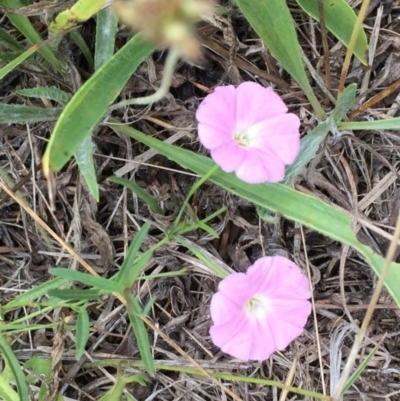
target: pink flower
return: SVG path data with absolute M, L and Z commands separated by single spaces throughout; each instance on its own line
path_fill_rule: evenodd
M 299 152 L 300 146 L 299 119 L 295 114 L 287 113 L 288 109 L 280 97 L 270 87 L 266 88 L 254 82 L 245 82 L 237 87 L 231 86 L 217 87 L 214 92 L 206 97 L 197 110 L 196 117 L 199 123 L 198 128 L 199 138 L 204 147 L 210 150 L 212 159 L 226 172 L 236 172 L 237 177 L 248 183 L 277 182 L 284 178 L 285 170 L 285 165 L 293 163 Z
M 264 360 L 277 350 L 283 350 L 296 338 L 301 334 L 312 309 L 309 300 L 311 294 L 307 278 L 296 264 L 281 256 L 259 258 L 245 273 L 235 273 L 228 276 L 219 283 L 218 291 L 211 299 L 211 317 L 214 325 L 210 328 L 211 338 L 215 345 L 219 346 L 223 352 L 243 361 L 256 360 Z

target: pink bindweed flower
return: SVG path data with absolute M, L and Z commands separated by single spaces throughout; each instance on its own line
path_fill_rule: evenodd
M 232 85 L 216 88 L 214 92 L 206 97 L 197 110 L 196 117 L 199 123 L 198 130 L 200 142 L 210 151 L 212 159 L 226 172 L 236 172 L 237 177 L 248 183 L 277 182 L 283 180 L 285 173 L 285 165 L 293 163 L 300 150 L 300 119 L 294 113 L 287 113 L 288 109 L 280 97 L 270 87 L 266 88 L 254 82 L 244 82 L 236 88 Z
M 228 276 L 219 283 L 218 292 L 213 295 L 211 302 L 211 317 L 214 325 L 209 329 L 212 341 L 226 353 L 243 361 L 256 360 L 260 361 L 266 359 L 277 350 L 283 350 L 296 338 L 301 334 L 312 309 L 309 300 L 311 294 L 307 277 L 301 271 L 299 267 L 288 259 L 281 256 L 262 257 L 249 267 L 246 273 L 235 273 Z

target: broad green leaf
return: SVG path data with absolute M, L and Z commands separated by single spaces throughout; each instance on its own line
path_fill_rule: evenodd
M 62 108 L 49 108 L 33 107 L 21 105 L 9 104 L 0 104 L 0 123 L 31 123 L 49 121 L 55 121 L 62 111 Z
M 300 151 L 294 163 L 287 167 L 283 183 L 289 186 L 293 186 L 298 176 L 310 161 L 313 159 L 321 144 L 329 132 L 330 130 L 330 125 L 329 121 L 325 121 L 320 124 L 304 137 L 301 140 Z
M 142 361 L 147 371 L 150 375 L 154 375 L 155 369 L 154 364 L 151 352 L 149 340 L 147 331 L 143 322 L 141 318 L 142 312 L 139 304 L 134 295 L 133 295 L 128 288 L 124 293 L 126 301 L 126 305 L 127 311 L 136 339 Z
M 75 152 L 81 142 L 90 135 L 93 129 L 99 122 L 106 112 L 107 108 L 117 97 L 129 78 L 146 57 L 152 53 L 154 46 L 149 43 L 139 34 L 136 35 L 109 60 L 98 69 L 95 73 L 79 90 L 73 97 L 64 110 L 57 122 L 43 158 L 43 170 L 48 176 L 50 169 L 58 171 L 64 166 Z
M 123 262 L 121 266 L 120 271 L 117 276 L 117 281 L 122 284 L 124 284 L 129 276 L 130 271 L 135 261 L 138 257 L 138 252 L 142 246 L 143 242 L 146 237 L 151 226 L 151 223 L 145 223 L 143 226 L 135 236 L 130 245 L 127 253 Z
M 75 332 L 76 340 L 76 350 L 75 357 L 78 362 L 83 355 L 85 348 L 90 336 L 90 320 L 86 309 L 87 305 L 80 308 L 77 319 L 76 326 L 76 334 Z
M 94 199 L 98 202 L 100 197 L 99 190 L 95 168 L 93 160 L 94 146 L 91 135 L 85 137 L 76 150 L 74 156 L 78 164 L 80 173 L 83 177 L 88 187 L 90 192 Z
M 50 280 L 40 285 L 29 290 L 22 294 L 17 296 L 13 300 L 2 306 L 2 310 L 6 311 L 25 306 L 29 305 L 32 301 L 38 300 L 45 295 L 47 295 L 51 289 L 59 288 L 63 285 L 69 281 L 63 278 L 55 278 L 57 279 Z
M 0 352 L 2 359 L 6 361 L 7 364 L 10 368 L 13 374 L 17 387 L 18 394 L 21 401 L 27 401 L 30 399 L 29 396 L 28 386 L 27 385 L 24 374 L 17 358 L 13 352 L 5 337 L 2 335 L 0 335 Z
M 322 0 L 323 4 L 325 24 L 328 30 L 340 41 L 346 46 L 348 46 L 350 41 L 353 30 L 356 23 L 357 17 L 350 5 L 344 0 Z M 367 57 L 368 47 L 367 37 L 365 31 L 361 29 L 355 46 L 354 53 L 361 63 L 365 65 L 368 65 Z M 315 20 L 319 21 L 318 0 L 296 0 L 300 7 Z
M 21 399 L 18 394 L 13 388 L 10 383 L 10 381 L 1 374 L 0 375 L 0 400 L 9 401 L 21 401 Z
M 102 9 L 97 15 L 96 24 L 96 32 L 95 53 L 94 62 L 96 71 L 100 67 L 113 56 L 114 52 L 115 44 L 115 36 L 117 31 L 118 23 L 118 18 L 110 7 Z
M 343 122 L 338 124 L 338 129 L 341 130 L 396 130 L 400 130 L 400 116 L 395 118 L 390 118 L 382 120 L 378 120 L 358 122 Z
M 8 14 L 7 17 L 15 28 L 23 35 L 27 38 L 30 43 L 34 45 L 42 42 L 44 40 L 41 36 L 36 30 L 31 22 L 28 17 L 24 16 L 25 15 Z M 61 72 L 65 71 L 65 67 L 62 62 L 58 59 L 54 53 L 48 46 L 39 49 L 39 52 L 48 63 L 54 67 L 57 71 Z M 0 4 L 7 7 L 17 8 L 23 6 L 24 2 L 17 0 L 0 0 Z
M 376 253 L 369 247 L 359 242 L 352 228 L 352 217 L 350 213 L 338 207 L 326 204 L 321 200 L 312 196 L 294 190 L 285 185 L 267 183 L 255 185 L 245 183 L 241 181 L 233 174 L 218 171 L 211 176 L 210 181 L 224 188 L 232 193 L 250 201 L 256 205 L 282 214 L 287 218 L 298 222 L 333 239 L 351 246 L 356 250 L 369 262 L 376 274 L 380 274 L 385 259 Z M 195 153 L 166 143 L 146 135 L 130 127 L 114 124 L 110 126 L 113 130 L 130 136 L 143 143 L 186 168 L 204 176 L 214 165 L 213 160 Z M 400 263 L 391 263 L 385 284 L 396 302 L 400 307 Z
M 317 114 L 321 120 L 325 118 L 325 113 L 317 99 L 309 82 L 303 64 L 293 19 L 292 18 L 286 0 L 236 0 L 237 4 L 245 17 L 272 54 L 297 82 L 304 92 Z
M 130 190 L 137 195 L 137 197 L 144 201 L 149 207 L 153 212 L 158 214 L 163 215 L 164 213 L 163 209 L 159 205 L 155 198 L 151 195 L 145 190 L 135 183 L 122 177 L 117 177 L 113 176 L 106 179 L 109 181 L 123 186 Z
M 63 91 L 56 87 L 38 87 L 34 88 L 29 88 L 17 90 L 16 89 L 16 93 L 22 96 L 36 98 L 45 98 L 50 100 L 55 101 L 63 105 L 67 104 L 71 97 L 70 94 Z
M 59 277 L 62 277 L 74 281 L 80 282 L 88 286 L 91 286 L 104 291 L 112 293 L 114 292 L 118 293 L 122 293 L 122 287 L 120 284 L 113 281 L 109 279 L 80 272 L 79 271 L 62 268 L 53 268 L 49 270 L 49 273 Z

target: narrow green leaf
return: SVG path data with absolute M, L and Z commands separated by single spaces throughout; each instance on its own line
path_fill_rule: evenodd
M 294 22 L 291 16 L 286 0 L 258 0 L 254 1 L 244 0 L 235 0 L 238 6 L 252 27 L 273 55 L 279 62 L 291 75 L 297 82 L 303 90 L 308 99 L 321 120 L 325 118 L 325 113 L 317 99 L 309 82 L 305 71 L 296 34 Z
M 97 177 L 93 160 L 94 146 L 91 135 L 85 137 L 76 150 L 74 156 L 78 164 L 80 173 L 83 177 L 88 187 L 90 192 L 94 199 L 98 202 L 100 198 L 99 189 L 97 181 Z
M 127 302 L 126 306 L 128 315 L 134 332 L 142 361 L 148 373 L 152 376 L 155 372 L 155 369 L 150 347 L 148 335 L 144 324 L 141 318 L 142 311 L 140 310 L 140 306 L 134 295 L 129 292 L 129 290 L 124 293 Z
M 9 104 L 0 104 L 0 123 L 31 123 L 49 121 L 55 121 L 62 111 L 62 108 L 46 108 L 25 106 L 21 105 Z
M 90 69 L 90 70 L 94 70 L 94 62 L 93 57 L 89 48 L 86 42 L 78 30 L 72 30 L 71 32 L 70 30 L 70 35 L 73 40 L 79 48 L 84 56 L 87 62 Z
M 95 276 L 77 271 L 64 268 L 53 268 L 48 272 L 56 276 L 65 278 L 74 281 L 80 282 L 88 286 L 94 287 L 101 290 L 111 293 L 113 292 L 120 293 L 122 292 L 122 286 L 118 283 L 106 278 Z
M 25 378 L 24 374 L 18 360 L 14 354 L 10 346 L 7 342 L 5 337 L 2 335 L 0 335 L 0 352 L 3 358 L 6 362 L 9 367 L 10 367 L 16 381 L 18 394 L 21 401 L 29 401 L 29 393 L 27 384 Z
M 143 242 L 146 237 L 151 226 L 151 223 L 145 223 L 143 226 L 135 236 L 128 249 L 127 254 L 121 266 L 120 271 L 118 274 L 117 282 L 124 284 L 128 277 L 131 269 L 134 264 L 136 257 L 137 259 L 137 254 L 141 247 Z
M 18 56 L 5 66 L 0 69 L 0 79 L 2 79 L 24 61 L 38 50 L 38 46 L 34 45 L 28 49 Z
M 329 132 L 330 130 L 330 121 L 325 121 L 320 124 L 304 137 L 301 140 L 300 151 L 294 163 L 287 167 L 286 170 L 285 177 L 283 181 L 284 185 L 293 186 L 298 176 L 310 161 L 313 159 L 321 144 Z
M 28 88 L 24 89 L 16 90 L 16 93 L 22 96 L 34 98 L 45 98 L 50 100 L 55 101 L 63 105 L 67 104 L 71 97 L 69 93 L 63 91 L 56 87 L 38 87 L 34 88 Z
M 145 266 L 149 263 L 154 253 L 150 250 L 148 250 L 138 258 L 138 259 L 130 270 L 125 284 L 123 285 L 127 288 L 132 288 L 133 285 L 135 281 L 139 276 L 143 270 Z
M 345 89 L 340 97 L 336 106 L 329 117 L 331 121 L 335 124 L 339 123 L 345 118 L 347 113 L 354 105 L 355 101 L 357 86 L 356 84 L 349 84 Z
M 233 174 L 218 171 L 211 176 L 210 181 L 247 200 L 258 206 L 280 213 L 288 218 L 313 229 L 333 239 L 351 246 L 361 254 L 371 265 L 377 276 L 381 271 L 385 260 L 379 255 L 375 254 L 371 248 L 359 242 L 352 228 L 353 217 L 343 209 L 326 204 L 322 200 L 294 190 L 285 185 L 267 183 L 255 185 L 245 183 L 241 181 Z M 124 133 L 143 143 L 186 168 L 204 176 L 214 165 L 213 161 L 208 158 L 187 150 L 171 145 L 146 135 L 132 128 L 121 124 L 109 126 L 117 132 Z M 396 302 L 400 307 L 400 264 L 392 262 L 385 285 Z
M 155 198 L 151 195 L 145 190 L 135 183 L 131 181 L 121 177 L 112 176 L 107 179 L 109 181 L 123 186 L 130 190 L 134 193 L 142 200 L 146 203 L 153 212 L 158 214 L 163 215 L 164 213 L 163 209 L 159 205 Z
M 0 29 L 0 44 L 11 50 L 18 51 L 23 51 L 25 47 L 21 44 L 11 35 L 5 29 L 1 28 Z
M 359 122 L 342 122 L 338 124 L 338 129 L 341 130 L 400 130 L 400 116 L 395 118 L 390 118 L 382 120 L 367 121 Z
M 50 290 L 61 287 L 69 281 L 64 278 L 55 278 L 57 279 L 50 280 L 40 285 L 35 287 L 20 295 L 19 295 L 9 302 L 2 307 L 3 310 L 6 311 L 25 306 L 29 305 L 32 302 L 39 299 L 44 296 L 48 294 Z
M 76 348 L 75 357 L 78 362 L 83 355 L 85 348 L 90 336 L 90 320 L 86 308 L 87 305 L 80 308 L 77 319 L 76 326 Z
M 328 30 L 340 41 L 346 46 L 348 47 L 354 27 L 356 23 L 357 17 L 350 5 L 344 0 L 322 0 L 323 3 L 325 23 Z M 361 29 L 355 46 L 354 53 L 361 63 L 365 65 L 368 65 L 367 57 L 368 47 L 367 37 L 364 29 Z M 319 21 L 318 0 L 296 0 L 300 7 L 315 20 Z
M 16 391 L 15 392 L 13 388 L 11 385 L 9 380 L 5 378 L 1 373 L 0 375 L 0 399 L 6 401 L 21 401 L 21 399 Z
M 99 299 L 100 294 L 100 290 L 96 289 L 85 289 L 73 288 L 69 289 L 53 289 L 48 292 L 49 296 L 56 297 L 62 300 L 88 300 Z
M 43 158 L 43 168 L 46 175 L 50 169 L 58 171 L 67 163 L 85 137 L 89 136 L 94 128 L 105 114 L 108 106 L 116 99 L 126 82 L 135 70 L 154 49 L 153 45 L 148 43 L 139 33 L 133 37 L 129 42 L 101 67 L 94 74 L 79 90 L 64 109 L 56 124 Z
M 25 15 L 8 14 L 7 17 L 15 28 L 23 35 L 27 38 L 30 43 L 34 45 L 42 42 L 44 40 L 41 36 L 36 30 L 31 22 L 28 17 L 24 16 Z M 39 52 L 48 63 L 54 67 L 57 71 L 62 72 L 65 70 L 63 64 L 56 56 L 49 46 L 46 46 L 38 50 Z M 18 8 L 24 4 L 19 0 L 1 0 L 0 4 L 7 7 Z
M 118 24 L 118 19 L 111 7 L 102 9 L 97 15 L 96 22 L 96 33 L 95 54 L 95 58 L 94 62 L 96 71 L 98 69 L 113 56 L 114 52 L 115 42 L 115 38 L 117 30 Z

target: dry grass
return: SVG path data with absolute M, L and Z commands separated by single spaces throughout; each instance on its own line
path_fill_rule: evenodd
M 301 388 L 326 393 L 338 379 L 340 363 L 345 360 L 365 313 L 376 279 L 368 265 L 351 249 L 277 216 L 274 224 L 261 221 L 253 206 L 207 183 L 193 198 L 192 207 L 204 218 L 222 206 L 227 206 L 227 213 L 213 225 L 221 237 L 217 241 L 201 231 L 191 232 L 185 239 L 206 252 L 226 271 L 242 271 L 263 254 L 289 256 L 306 271 L 308 258 L 314 292 L 317 322 L 310 320 L 303 335 L 282 352 L 278 352 L 264 363 L 241 364 L 224 355 L 212 344 L 208 333 L 210 322 L 208 305 L 219 281 L 203 265 L 179 245 L 171 243 L 157 251 L 146 272 L 171 271 L 186 267 L 190 273 L 183 277 L 160 279 L 137 284 L 136 291 L 143 305 L 152 296 L 158 296 L 149 318 L 165 335 L 208 372 L 220 372 L 275 380 Z M 116 273 L 130 242 L 146 218 L 160 227 L 169 226 L 196 178 L 171 162 L 125 137 L 120 137 L 102 126 L 95 135 L 95 164 L 100 184 L 101 198 L 99 205 L 92 201 L 73 163 L 56 177 L 56 210 L 51 212 L 48 202 L 47 185 L 40 169 L 40 159 L 53 124 L 1 126 L 0 168 L 8 174 L 0 179 L 20 194 L 40 218 L 68 243 L 104 278 Z M 197 140 L 194 113 L 203 96 L 217 85 L 255 80 L 264 85 L 272 85 L 283 97 L 291 110 L 301 116 L 304 134 L 315 126 L 316 120 L 302 92 L 274 60 L 240 14 L 234 12 L 226 17 L 202 23 L 198 33 L 204 46 L 204 56 L 198 65 L 181 64 L 174 77 L 170 94 L 151 108 L 127 109 L 121 118 L 149 135 L 204 153 Z M 383 256 L 390 242 L 380 232 L 391 233 L 399 213 L 399 191 L 397 167 L 400 156 L 400 138 L 397 132 L 351 132 L 329 138 L 295 185 L 298 190 L 311 193 L 358 215 L 358 237 Z M 137 350 L 125 310 L 113 296 L 103 303 L 93 302 L 87 307 L 93 328 L 84 359 L 77 362 L 74 358 L 75 340 L 72 332 L 62 329 L 27 332 L 13 337 L 13 349 L 21 362 L 37 354 L 40 358 L 57 357 L 62 362 L 52 374 L 65 400 L 97 400 L 115 381 L 118 365 L 125 376 L 141 372 Z M 13 199 L 0 192 L 0 301 L 4 304 L 20 293 L 49 279 L 48 268 L 56 266 L 79 266 Z M 372 1 L 365 27 L 371 43 L 371 69 L 363 70 L 354 60 L 347 82 L 356 82 L 361 89 L 353 115 L 363 120 L 399 115 L 400 45 L 399 24 L 400 6 L 394 1 Z M 379 341 L 381 346 L 354 387 L 346 395 L 345 400 L 400 400 L 400 375 L 399 312 L 389 296 L 383 293 L 360 353 L 359 364 Z M 149 330 L 154 358 L 160 370 L 146 385 L 128 384 L 126 390 L 138 400 L 229 400 L 225 390 L 207 378 L 189 374 L 192 364 L 159 335 Z M 294 2 L 290 2 L 305 55 L 321 79 L 313 84 L 321 100 L 325 97 L 324 67 L 319 26 L 299 10 Z M 156 53 L 139 70 L 124 90 L 122 98 L 142 96 L 159 85 L 163 70 L 163 53 Z M 13 93 L 15 89 L 47 85 L 63 86 L 51 74 L 38 76 L 21 68 L 0 83 L 1 102 L 27 102 Z M 307 398 L 284 393 L 268 386 L 222 380 L 224 385 L 242 400 L 298 400 Z M 167 217 L 153 216 L 146 205 L 128 192 L 104 180 L 111 175 L 124 175 L 146 189 L 158 199 Z M 334 97 L 344 56 L 344 47 L 329 36 L 331 83 Z M 46 323 L 59 320 L 71 311 L 57 309 L 32 319 L 30 323 Z M 148 247 L 163 237 L 161 231 L 153 227 L 144 245 Z M 6 320 L 15 320 L 34 310 L 34 306 L 9 313 Z M 78 51 L 73 48 L 76 63 L 84 79 L 88 76 Z M 89 24 L 82 30 L 88 42 L 92 41 L 93 26 Z M 174 370 L 174 366 L 188 369 L 187 374 Z M 386 89 L 385 96 L 367 101 Z M 45 106 L 40 100 L 29 100 L 31 104 Z M 120 31 L 118 41 L 126 37 L 126 32 Z

